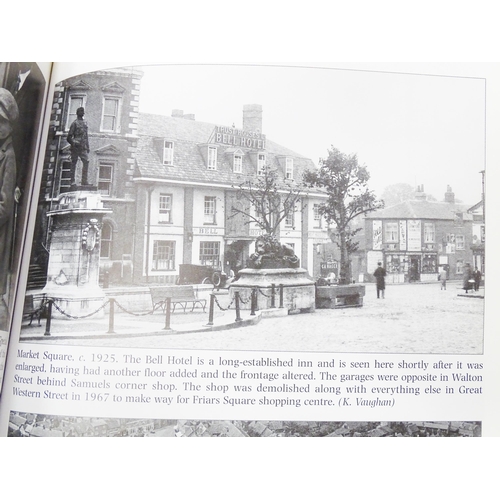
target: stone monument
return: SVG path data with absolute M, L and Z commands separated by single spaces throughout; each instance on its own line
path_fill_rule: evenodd
M 313 312 L 315 308 L 315 284 L 308 276 L 307 271 L 299 267 L 300 263 L 292 248 L 279 242 L 274 236 L 266 234 L 258 237 L 255 243 L 255 252 L 250 256 L 248 268 L 239 271 L 239 278 L 229 286 L 231 301 L 237 291 L 242 299 L 240 305 L 242 309 L 251 309 L 250 297 L 253 289 L 257 289 L 257 306 L 259 310 L 283 307 L 288 313 L 301 312 Z
M 47 298 L 53 298 L 57 307 L 53 309 L 54 317 L 80 317 L 98 310 L 104 303 L 105 295 L 99 284 L 100 237 L 103 215 L 112 212 L 104 208 L 99 193 L 95 190 L 76 190 L 63 193 L 58 197 L 57 206 L 47 214 L 50 219 L 51 237 L 49 248 L 49 259 L 46 285 L 43 290 Z M 105 311 L 101 310 L 95 317 L 103 317 Z M 60 313 L 57 309 L 63 310 L 65 314 Z

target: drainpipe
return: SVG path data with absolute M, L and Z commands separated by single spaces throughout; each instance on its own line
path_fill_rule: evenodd
M 149 186 L 146 190 L 147 196 L 147 210 L 146 233 L 146 238 L 145 261 L 145 266 L 146 282 L 149 283 L 149 255 L 150 237 L 151 215 L 151 207 L 152 203 L 151 198 L 151 194 L 154 188 L 153 186 Z

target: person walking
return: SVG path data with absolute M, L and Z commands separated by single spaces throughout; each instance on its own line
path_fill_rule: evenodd
M 446 290 L 447 275 L 447 271 L 445 267 L 443 267 L 439 275 L 439 277 L 441 284 L 441 290 Z
M 477 291 L 479 290 L 482 274 L 480 270 L 476 267 L 475 266 L 474 272 L 473 270 L 472 276 L 474 280 L 474 290 Z
M 466 295 L 468 292 L 468 290 L 472 288 L 470 281 L 471 279 L 472 281 L 472 276 L 471 267 L 469 263 L 466 263 L 463 270 L 463 290 L 464 288 Z
M 377 300 L 381 296 L 384 300 L 385 298 L 385 282 L 386 270 L 382 267 L 382 263 L 378 261 L 378 266 L 376 270 L 375 270 L 373 274 L 376 279 Z

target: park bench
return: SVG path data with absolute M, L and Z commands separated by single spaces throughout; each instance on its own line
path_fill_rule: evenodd
M 174 312 L 177 305 L 181 306 L 186 313 L 187 304 L 192 304 L 191 312 L 193 312 L 198 303 L 203 308 L 203 312 L 205 312 L 206 304 L 206 299 L 199 299 L 192 285 L 174 285 L 172 286 L 158 286 L 150 287 L 151 299 L 152 299 L 153 309 L 160 307 L 165 311 L 166 301 L 167 297 L 171 299 L 172 313 Z

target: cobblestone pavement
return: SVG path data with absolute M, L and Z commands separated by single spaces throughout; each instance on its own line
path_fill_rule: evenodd
M 448 291 L 440 290 L 439 283 L 421 284 L 387 285 L 386 299 L 377 299 L 374 284 L 366 284 L 366 294 L 363 307 L 340 309 L 320 309 L 313 313 L 263 319 L 256 325 L 229 330 L 171 335 L 163 333 L 156 335 L 129 337 L 112 336 L 98 339 L 69 339 L 45 338 L 38 341 L 45 343 L 67 345 L 192 349 L 334 352 L 382 353 L 482 354 L 483 347 L 484 300 L 476 297 L 462 297 L 459 283 L 448 283 Z M 172 329 L 177 321 L 203 321 L 203 313 L 185 314 L 176 314 L 172 321 Z M 159 314 L 155 319 L 160 326 L 164 320 Z

